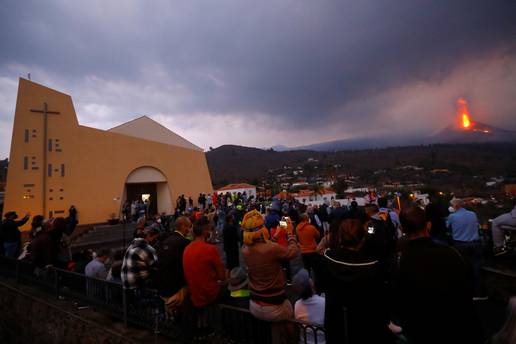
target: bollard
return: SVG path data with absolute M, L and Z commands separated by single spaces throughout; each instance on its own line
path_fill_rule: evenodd
M 343 325 L 344 333 L 343 342 L 344 344 L 348 344 L 349 343 L 348 332 L 348 315 L 347 308 L 345 307 L 343 307 L 343 315 L 344 321 Z
M 122 304 L 123 308 L 122 313 L 123 311 L 123 317 L 124 325 L 127 326 L 128 326 L 128 308 L 127 291 L 126 289 L 122 287 Z
M 17 259 L 15 262 L 15 275 L 17 285 L 19 282 L 20 284 L 20 263 Z
M 58 270 L 54 269 L 52 269 L 54 272 L 54 283 L 55 293 L 56 299 L 59 299 L 59 287 L 60 289 L 59 282 L 59 274 Z

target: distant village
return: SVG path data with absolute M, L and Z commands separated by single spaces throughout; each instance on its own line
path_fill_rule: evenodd
M 474 176 L 469 180 L 462 178 L 461 174 L 446 168 L 437 168 L 427 169 L 423 167 L 412 165 L 404 165 L 389 169 L 381 169 L 371 172 L 352 174 L 345 172 L 343 166 L 339 164 L 328 165 L 324 166 L 315 158 L 308 158 L 303 166 L 291 166 L 285 165 L 279 169 L 270 169 L 266 179 L 249 181 L 248 183 L 234 183 L 226 185 L 217 189 L 218 193 L 245 193 L 249 196 L 293 200 L 310 205 L 330 204 L 337 202 L 341 205 L 346 205 L 355 200 L 360 206 L 374 201 L 377 197 L 385 195 L 395 195 L 425 204 L 429 204 L 431 197 L 441 197 L 445 199 L 451 199 L 455 194 L 465 199 L 468 204 L 475 205 L 497 204 L 507 198 L 516 197 L 516 181 L 504 176 Z

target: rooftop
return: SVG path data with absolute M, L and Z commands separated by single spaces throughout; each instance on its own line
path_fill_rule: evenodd
M 229 190 L 239 189 L 252 188 L 256 188 L 256 186 L 254 185 L 249 184 L 245 183 L 236 183 L 234 184 L 229 184 L 223 187 L 218 189 L 218 191 Z

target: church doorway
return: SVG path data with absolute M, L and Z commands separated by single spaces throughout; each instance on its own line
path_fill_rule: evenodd
M 138 200 L 147 204 L 148 215 L 152 216 L 157 213 L 157 188 L 156 183 L 133 183 L 129 184 L 126 184 L 126 195 L 128 201 L 130 202 Z
M 148 200 L 148 215 L 152 216 L 152 215 L 164 213 L 171 214 L 173 210 L 172 208 L 171 195 L 166 177 L 157 168 L 146 166 L 133 170 L 126 179 L 124 201 L 134 202 L 135 200 L 144 201 Z

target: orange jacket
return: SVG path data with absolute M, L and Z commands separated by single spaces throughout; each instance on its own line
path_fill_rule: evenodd
M 301 251 L 301 253 L 307 253 L 316 252 L 317 246 L 317 241 L 320 237 L 320 234 L 316 227 L 308 222 L 302 222 L 296 226 L 296 230 Z

